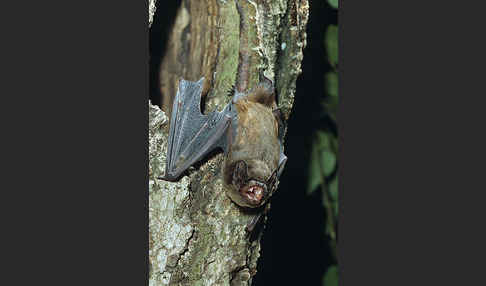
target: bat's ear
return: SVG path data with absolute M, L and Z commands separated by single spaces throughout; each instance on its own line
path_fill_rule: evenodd
M 275 99 L 275 89 L 274 89 L 272 81 L 261 74 L 260 77 L 260 83 L 248 94 L 248 98 L 250 101 L 257 102 L 269 107 L 273 107 L 274 104 L 276 100 Z
M 229 172 L 232 174 L 232 183 L 234 186 L 238 186 L 238 188 L 246 183 L 248 179 L 248 167 L 245 161 L 241 160 L 234 164 L 233 172 Z

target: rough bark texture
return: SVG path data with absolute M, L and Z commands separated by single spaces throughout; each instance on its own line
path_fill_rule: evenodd
M 149 20 L 148 18 L 149 28 L 150 28 L 152 24 L 153 20 L 153 15 L 155 14 L 156 6 L 156 0 L 148 0 L 149 14 Z
M 275 82 L 279 106 L 287 119 L 293 103 L 296 79 L 301 71 L 302 51 L 306 43 L 305 30 L 308 14 L 308 0 L 239 1 L 229 0 L 184 0 L 179 8 L 162 63 L 160 75 L 163 98 L 163 109 L 169 112 L 172 99 L 176 92 L 179 79 L 198 80 L 202 75 L 206 78 L 204 90 L 205 110 L 221 109 L 231 98 L 228 93 L 233 87 L 244 92 L 256 85 L 260 72 Z M 245 210 L 232 203 L 226 194 L 222 183 L 221 168 L 224 159 L 222 154 L 214 155 L 177 182 L 173 183 L 155 179 L 164 174 L 169 122 L 165 113 L 149 103 L 149 172 L 149 243 L 150 285 L 251 285 L 251 277 L 255 275 L 260 249 L 261 228 L 249 233 L 244 229 L 260 210 Z M 149 11 L 149 27 L 151 22 Z

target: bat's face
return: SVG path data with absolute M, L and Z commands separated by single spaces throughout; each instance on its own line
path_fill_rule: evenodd
M 280 151 L 280 142 L 278 138 L 278 122 L 271 108 L 262 104 L 243 98 L 234 103 L 238 116 L 238 123 L 235 136 L 227 157 L 225 163 L 224 175 L 229 197 L 236 203 L 241 206 L 248 207 L 258 207 L 264 204 L 273 193 L 276 188 L 277 179 L 277 170 L 279 166 Z

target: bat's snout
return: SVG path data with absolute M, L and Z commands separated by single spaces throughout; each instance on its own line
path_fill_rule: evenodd
M 264 201 L 264 200 L 268 195 L 268 193 L 267 188 L 265 184 L 257 181 L 251 180 L 245 185 L 240 189 L 240 194 L 248 205 L 253 207 L 260 206 Z

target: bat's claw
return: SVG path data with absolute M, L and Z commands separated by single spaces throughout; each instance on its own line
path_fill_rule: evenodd
M 246 231 L 250 233 L 254 230 L 255 227 L 262 217 L 263 213 L 260 213 L 253 217 L 250 221 L 246 226 Z

